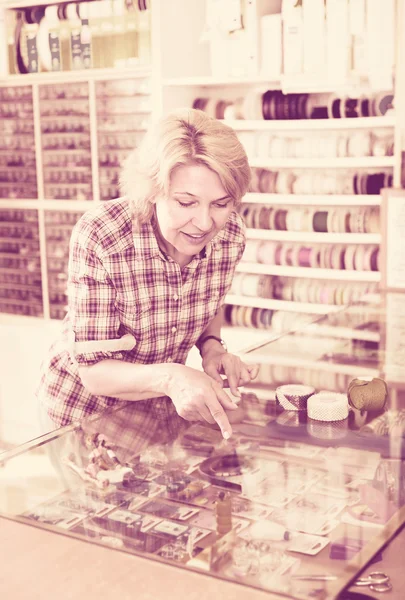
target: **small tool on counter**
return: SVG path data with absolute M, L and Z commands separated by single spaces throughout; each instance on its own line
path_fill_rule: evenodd
M 370 590 L 377 592 L 388 592 L 393 588 L 389 576 L 383 572 L 374 571 L 363 577 L 361 577 L 354 581 L 353 585 L 360 587 L 369 587 Z M 335 581 L 338 577 L 334 575 L 318 574 L 304 574 L 302 575 L 292 575 L 291 578 L 295 580 L 308 581 Z
M 370 590 L 377 592 L 387 592 L 392 589 L 392 585 L 390 579 L 390 577 L 383 572 L 375 571 L 371 572 L 366 576 L 358 578 L 354 583 L 355 586 L 360 586 L 369 587 Z

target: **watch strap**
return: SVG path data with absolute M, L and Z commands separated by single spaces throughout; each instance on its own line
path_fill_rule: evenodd
M 225 351 L 227 351 L 227 348 L 225 343 L 222 339 L 217 336 L 213 335 L 208 335 L 197 341 L 196 345 L 201 355 L 201 350 L 204 343 L 210 339 L 213 339 L 217 341 L 221 344 Z

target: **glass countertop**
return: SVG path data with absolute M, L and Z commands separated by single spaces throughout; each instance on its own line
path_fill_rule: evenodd
M 85 419 L 82 423 L 67 427 L 0 455 L 0 515 L 8 518 L 165 563 L 297 599 L 317 598 L 326 600 L 340 597 L 371 561 L 379 570 L 380 551 L 405 521 L 404 412 L 405 374 L 405 296 L 392 294 L 361 303 L 315 321 L 246 353 L 245 359 L 262 365 L 257 381 L 244 388 L 239 406 L 232 416 L 233 436 L 226 442 L 216 427 L 201 422 L 189 423 L 177 416 L 154 409 L 153 404 L 162 400 L 128 403 L 124 407 Z

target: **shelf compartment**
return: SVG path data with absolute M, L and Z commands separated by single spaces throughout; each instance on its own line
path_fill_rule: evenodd
M 361 271 L 338 269 L 331 269 L 285 266 L 260 264 L 256 263 L 240 262 L 236 269 L 237 272 L 271 275 L 290 277 L 302 277 L 314 279 L 337 280 L 359 282 L 379 282 L 381 278 L 380 273 L 375 271 Z
M 236 130 L 241 131 L 259 131 L 263 130 L 276 131 L 291 131 L 293 132 L 305 130 L 312 131 L 323 130 L 341 130 L 364 129 L 387 128 L 394 128 L 395 124 L 395 116 L 383 116 L 381 117 L 365 117 L 353 118 L 331 119 L 308 119 L 274 120 L 246 120 L 242 119 L 234 120 L 223 120 L 224 123 Z
M 235 87 L 259 84 L 265 85 L 269 89 L 280 89 L 280 80 L 272 80 L 267 77 L 259 76 L 239 78 L 237 79 L 232 77 L 222 78 L 207 76 L 195 76 L 193 77 L 189 77 L 167 78 L 162 81 L 163 86 L 172 87 L 184 87 L 195 86 L 208 87 L 237 86 Z
M 260 75 L 250 77 L 246 76 L 241 78 L 231 77 L 196 76 L 176 77 L 165 78 L 162 83 L 165 87 L 216 87 L 220 88 L 224 86 L 236 87 L 256 85 L 265 86 L 265 89 L 272 90 L 278 90 L 282 89 L 284 93 L 311 93 L 316 94 L 342 91 L 341 93 L 347 95 L 351 92 L 355 95 L 359 93 L 359 88 L 361 88 L 361 93 L 372 93 L 368 86 L 364 86 L 358 76 L 352 76 L 344 81 L 340 80 L 336 81 L 325 79 L 315 79 L 306 75 L 300 75 L 294 74 L 293 76 L 289 75 L 282 75 L 276 79 L 268 76 Z
M 34 73 L 20 74 L 14 74 L 4 77 L 0 77 L 0 86 L 8 86 L 37 83 L 63 83 L 86 82 L 90 81 L 122 79 L 123 77 L 140 78 L 151 76 L 151 68 L 149 67 L 130 67 L 117 69 L 115 68 L 105 68 L 68 71 Z M 41 3 L 36 2 L 35 6 Z
M 335 233 L 292 231 L 278 230 L 246 229 L 247 239 L 267 240 L 287 242 L 294 242 L 294 241 L 310 243 L 327 243 L 350 244 L 379 244 L 381 240 L 381 234 L 367 233 L 362 234 L 354 233 Z
M 329 305 L 310 303 L 303 303 L 295 301 L 288 301 L 255 297 L 249 297 L 229 294 L 225 298 L 225 303 L 228 304 L 277 310 L 283 310 L 313 314 L 326 314 L 340 311 L 344 308 L 343 305 Z
M 380 168 L 395 167 L 395 156 L 385 156 L 381 157 L 369 156 L 363 157 L 353 157 L 309 158 L 283 158 L 259 157 L 253 157 L 249 158 L 250 167 L 275 169 L 290 168 L 300 169 L 305 168 L 328 168 L 332 169 L 339 168 Z
M 313 323 L 304 328 L 305 333 L 309 332 L 321 336 L 345 339 L 367 341 L 369 342 L 380 343 L 380 335 L 378 332 L 358 329 L 353 329 L 348 327 L 336 326 L 330 326 L 322 324 Z
M 282 194 L 260 193 L 251 192 L 246 194 L 243 198 L 243 203 L 273 205 L 310 206 L 380 206 L 381 202 L 381 195 L 356 195 L 352 194 L 342 195 L 322 194 L 316 195 L 310 194 L 306 195 Z
M 349 375 L 353 377 L 361 376 L 379 377 L 380 371 L 376 369 L 354 365 L 347 365 L 327 362 L 322 360 L 306 359 L 300 356 L 287 356 L 279 353 L 275 354 L 255 352 L 253 354 L 244 356 L 244 361 L 246 358 L 250 362 L 262 364 L 269 364 L 283 366 L 294 368 L 305 368 L 317 371 L 321 370 L 333 373 L 341 373 Z M 254 389 L 249 387 L 249 389 Z

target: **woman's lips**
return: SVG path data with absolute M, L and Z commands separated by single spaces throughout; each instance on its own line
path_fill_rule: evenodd
M 187 239 L 189 243 L 197 245 L 201 244 L 204 240 L 208 237 L 209 233 L 201 234 L 191 234 L 184 232 L 182 232 L 183 234 Z

